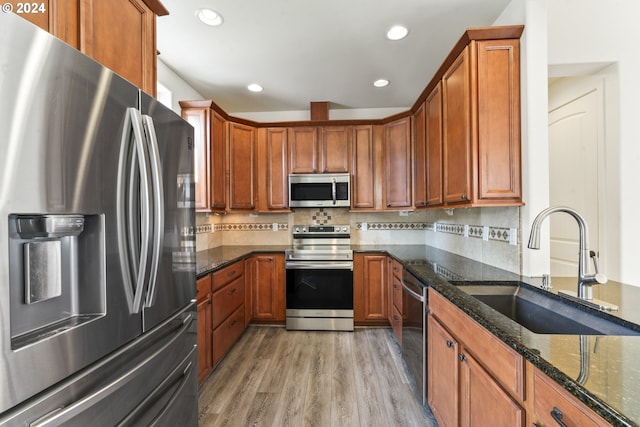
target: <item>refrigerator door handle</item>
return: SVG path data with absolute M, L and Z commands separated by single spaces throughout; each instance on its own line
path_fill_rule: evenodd
M 127 299 L 131 313 L 141 312 L 142 300 L 149 256 L 150 213 L 151 207 L 149 169 L 147 165 L 148 149 L 145 143 L 143 126 L 140 111 L 130 106 L 126 111 L 125 121 L 120 153 L 117 184 L 117 222 L 119 254 Z M 139 199 L 139 213 L 136 206 Z
M 160 156 L 158 142 L 152 117 L 144 114 L 142 117 L 148 144 L 151 169 L 151 185 L 153 192 L 153 223 L 152 244 L 150 274 L 146 296 L 145 306 L 149 307 L 154 304 L 156 295 L 156 285 L 163 244 L 164 234 L 164 189 Z

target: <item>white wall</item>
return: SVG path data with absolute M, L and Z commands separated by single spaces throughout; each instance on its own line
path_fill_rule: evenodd
M 639 111 L 637 104 L 640 97 L 640 56 L 636 42 L 640 37 L 640 27 L 637 20 L 640 15 L 640 3 L 636 0 L 552 0 L 548 6 L 548 21 L 549 37 L 548 62 L 552 70 L 571 69 L 570 64 L 617 63 L 619 94 L 619 154 L 614 152 L 619 168 L 609 168 L 608 173 L 618 175 L 608 177 L 608 181 L 619 182 L 619 201 L 613 201 L 619 205 L 618 217 L 614 214 L 610 221 L 617 222 L 620 233 L 620 243 L 616 260 L 611 259 L 612 267 L 616 280 L 626 283 L 640 285 L 640 250 L 637 243 L 640 238 L 640 222 L 636 219 L 640 210 L 640 200 L 637 196 L 637 187 L 640 180 L 640 129 L 637 124 Z
M 181 109 L 178 102 L 182 100 L 200 100 L 204 98 L 179 76 L 160 59 L 157 60 L 157 74 L 159 82 L 172 92 L 172 109 L 179 114 L 181 114 Z

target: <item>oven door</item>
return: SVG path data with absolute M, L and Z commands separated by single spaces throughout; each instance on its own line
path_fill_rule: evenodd
M 353 262 L 335 262 L 299 261 L 287 263 L 286 276 L 286 318 L 287 329 L 304 330 L 353 330 Z

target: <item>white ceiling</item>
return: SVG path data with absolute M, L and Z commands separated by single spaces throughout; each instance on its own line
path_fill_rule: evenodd
M 178 74 L 205 98 L 213 100 L 228 113 L 308 110 L 310 101 L 330 101 L 330 109 L 407 108 L 411 106 L 466 28 L 491 25 L 511 0 L 161 0 L 171 15 L 157 18 L 157 44 L 161 60 Z M 220 27 L 207 27 L 196 20 L 194 11 L 200 7 L 209 7 L 224 15 L 224 24 Z M 409 27 L 409 35 L 401 41 L 388 41 L 385 36 L 387 29 L 396 24 Z M 246 85 L 256 82 L 265 87 L 262 93 L 248 92 Z M 386 88 L 374 88 L 372 82 L 379 78 L 389 79 L 390 83 Z

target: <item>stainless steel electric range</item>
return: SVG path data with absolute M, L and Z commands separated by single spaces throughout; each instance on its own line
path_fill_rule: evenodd
M 293 246 L 286 254 L 286 327 L 290 330 L 328 330 L 353 331 L 353 252 L 350 245 L 350 225 L 297 225 L 293 227 Z

